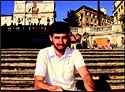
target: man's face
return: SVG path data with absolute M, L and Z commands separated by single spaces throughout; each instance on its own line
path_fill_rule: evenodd
M 68 35 L 65 33 L 59 33 L 61 34 L 54 33 L 53 36 L 49 36 L 50 38 L 50 40 L 53 44 L 56 50 L 60 52 L 64 52 L 66 48 L 68 45 L 69 39 L 69 35 Z
M 78 35 L 76 35 L 76 38 L 79 39 L 81 37 Z

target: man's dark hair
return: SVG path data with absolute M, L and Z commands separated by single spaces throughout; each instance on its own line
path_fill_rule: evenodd
M 75 34 L 81 37 L 81 35 L 79 33 Z
M 59 22 L 55 22 L 52 24 L 51 25 L 49 28 L 49 35 L 53 36 L 54 33 L 60 34 L 61 33 L 67 33 L 69 36 L 70 30 L 70 28 L 68 24 L 64 22 L 58 21 Z

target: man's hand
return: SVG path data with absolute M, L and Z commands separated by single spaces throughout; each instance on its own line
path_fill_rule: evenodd
M 35 90 L 45 89 L 51 91 L 63 91 L 63 90 L 60 86 L 48 84 L 49 83 L 45 82 L 44 83 L 45 77 L 41 76 L 35 76 L 35 81 L 34 86 Z
M 49 91 L 63 91 L 61 87 L 59 86 L 53 85 L 49 87 Z

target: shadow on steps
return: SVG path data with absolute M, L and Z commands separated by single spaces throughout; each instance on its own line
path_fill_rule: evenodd
M 98 80 L 94 80 L 95 87 L 95 91 L 111 91 L 111 87 L 110 86 L 106 80 L 109 80 L 110 79 L 107 75 L 103 74 L 99 74 L 99 79 Z M 82 80 L 78 80 L 76 83 L 76 87 L 80 90 L 85 90 L 84 85 Z

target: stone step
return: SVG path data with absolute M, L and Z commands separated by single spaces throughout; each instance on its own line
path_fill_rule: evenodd
M 24 89 L 22 90 L 24 90 L 30 87 L 30 89 L 32 89 L 33 91 L 34 85 L 33 81 L 20 81 L 22 82 L 18 81 L 3 81 L 5 82 L 2 81 L 1 89 L 3 90 L 12 90 L 14 88 L 20 90 Z M 107 84 L 108 83 L 112 90 L 120 90 L 124 89 L 124 81 L 122 80 L 123 81 L 117 80 L 114 81 L 110 80 L 106 80 Z M 95 80 L 95 83 L 99 81 L 100 80 Z M 11 89 L 8 89 L 9 86 Z M 114 89 L 114 87 L 115 87 L 115 88 Z M 6 88 L 7 89 L 5 89 L 5 88 Z
M 20 80 L 22 81 L 17 80 L 13 81 L 9 80 L 1 80 L 1 85 L 3 86 L 10 85 L 14 85 L 12 86 L 16 85 L 14 86 L 19 85 L 28 85 L 26 84 L 33 85 L 34 83 L 34 81 L 32 80 Z M 124 80 L 105 80 L 111 85 L 115 85 L 119 84 L 123 85 L 125 82 Z
M 22 92 L 27 91 L 33 91 L 34 90 L 35 92 L 34 87 L 29 87 L 31 86 L 26 87 L 28 86 L 20 87 L 15 87 L 9 86 L 7 87 L 1 87 L 1 91 L 4 92 L 2 91 L 7 92 L 7 90 L 10 92 L 10 90 L 15 91 L 19 91 L 20 89 L 20 92 L 21 92 L 24 91 Z
M 9 74 L 7 75 L 12 74 L 19 74 L 17 75 L 22 74 L 34 74 L 35 69 L 34 71 L 34 69 L 30 69 L 26 68 L 28 69 L 24 69 L 20 70 L 22 69 L 17 70 L 15 69 L 16 70 L 12 69 L 14 70 L 6 69 L 1 69 L 1 75 L 5 74 Z M 120 68 L 114 69 L 116 68 L 112 69 L 89 69 L 89 70 L 92 74 L 95 73 L 111 73 L 109 74 L 113 73 L 117 73 L 115 74 L 120 73 L 124 73 L 125 68 Z
M 24 50 L 22 51 L 26 50 L 30 50 L 32 51 L 36 50 L 37 51 L 41 49 L 39 48 L 4 48 L 0 49 L 3 51 L 16 50 Z
M 109 58 L 84 58 L 86 62 L 87 61 L 119 61 L 123 60 L 124 62 L 124 57 L 118 58 L 114 57 L 114 58 L 107 57 Z M 8 58 L 4 57 L 6 58 L 1 58 L 1 62 L 8 61 L 32 61 L 36 62 L 36 58 L 29 58 L 25 57 L 27 58 L 22 57 L 16 58 Z
M 79 51 L 83 54 L 86 53 L 84 54 L 88 53 L 92 54 L 95 53 L 93 54 L 105 53 L 103 54 L 107 53 L 112 54 L 110 53 L 114 54 L 112 53 L 118 54 L 116 53 L 124 54 L 125 53 L 122 49 L 121 51 Z M 19 50 L 14 50 L 10 51 L 1 51 L 1 54 L 7 53 L 11 54 L 9 53 L 15 53 L 16 54 L 21 53 L 21 54 L 25 53 L 29 54 L 27 53 L 32 53 L 37 54 L 39 51 L 34 50 L 36 51 L 31 50 L 27 51 L 25 50 L 19 51 L 21 50 L 17 51 Z
M 1 87 L 1 91 L 3 92 L 5 89 L 6 91 L 7 92 L 7 90 L 10 91 L 11 90 L 15 90 L 19 91 L 20 90 L 22 92 L 23 89 L 23 92 L 26 91 L 33 91 L 34 89 L 34 87 L 28 87 L 30 86 L 26 87 L 14 87 L 8 86 L 10 87 Z M 124 86 L 118 85 L 116 86 L 111 86 L 112 90 L 112 91 L 119 92 L 124 92 Z
M 111 55 L 109 54 L 114 55 L 120 55 L 118 54 L 124 55 L 125 53 L 124 51 L 121 51 L 117 52 L 119 51 L 113 52 L 108 51 L 106 52 L 81 52 L 82 55 Z
M 40 48 L 3 48 L 2 47 L 1 52 L 16 52 L 14 51 L 18 52 L 22 52 L 20 51 L 25 52 L 39 52 Z M 89 52 L 87 53 L 92 52 L 124 52 L 125 49 L 124 48 L 122 49 L 115 49 L 107 50 L 93 49 L 77 49 L 81 52 Z
M 2 48 L 1 51 L 16 51 L 14 50 L 21 51 L 25 51 L 23 50 L 28 51 L 38 51 L 42 48 Z M 99 49 L 78 49 L 78 50 L 86 52 L 85 51 L 86 51 L 89 52 L 87 51 L 92 51 L 96 52 L 97 51 L 102 51 L 100 52 L 105 51 L 124 51 L 124 48 L 118 48 L 114 49 L 105 50 Z
M 104 62 L 106 66 L 106 64 L 109 65 L 109 63 L 113 64 L 113 66 L 115 62 L 116 64 L 118 63 L 122 64 L 120 63 L 124 63 L 125 60 L 123 56 L 121 57 L 114 57 L 116 56 L 112 57 L 97 57 L 93 58 L 95 57 L 91 58 L 91 56 L 89 57 L 85 57 L 83 56 L 85 63 L 91 63 L 89 64 L 94 63 L 96 62 L 98 66 L 98 64 L 104 65 Z M 26 63 L 26 64 L 30 63 L 28 64 L 32 63 L 36 63 L 36 59 L 38 58 L 34 57 L 36 58 L 30 57 L 1 57 L 1 64 L 4 63 L 4 64 L 7 63 L 11 63 L 9 64 L 13 63 L 14 64 L 19 63 L 20 64 L 21 63 Z
M 107 49 L 109 50 L 97 49 L 98 50 L 94 49 L 77 49 L 81 52 L 124 52 L 125 49 L 124 48 L 122 49 Z
M 105 62 L 107 63 L 103 62 L 99 62 L 97 63 L 91 62 L 86 62 L 86 65 L 89 66 L 124 66 L 125 64 L 125 62 L 117 62 L 113 61 L 115 62 Z M 15 66 L 26 67 L 30 66 L 28 67 L 35 67 L 35 64 L 37 63 L 33 62 L 18 62 L 20 63 L 16 62 L 18 63 L 14 62 L 15 63 L 7 62 L 1 62 L 1 66 L 3 67 L 4 66 L 10 66 L 8 67 L 13 66 L 11 67 Z
M 23 80 L 28 81 L 34 81 L 34 73 L 33 75 L 32 73 L 33 76 L 25 77 L 17 77 L 19 76 L 15 77 L 10 77 L 12 76 L 8 77 L 5 77 L 1 76 L 1 80 L 6 81 L 25 81 Z M 109 79 L 107 80 L 124 80 L 125 76 L 123 75 L 119 75 L 115 74 L 117 75 L 108 75 Z M 91 77 L 95 80 L 98 80 L 99 78 L 99 76 L 100 74 L 96 75 L 94 75 Z M 79 76 L 77 77 L 76 75 L 75 80 L 81 80 L 81 77 Z
M 14 54 L 14 56 L 11 52 L 10 54 L 6 53 L 7 54 L 1 54 L 1 58 L 6 58 L 4 57 L 9 58 L 15 58 L 22 57 L 35 58 L 37 57 L 37 54 Z M 108 57 L 115 58 L 113 57 L 117 58 L 124 57 L 124 54 L 117 54 L 119 55 L 115 54 L 111 54 L 107 55 L 106 53 L 106 55 L 102 54 L 101 56 L 100 54 L 94 55 L 96 54 L 92 55 L 88 54 L 87 55 L 83 54 L 84 59 L 85 58 L 90 58 L 88 57 L 94 58 L 99 58 L 97 57 L 107 58 Z
M 10 54 L 26 54 L 24 53 L 29 54 L 27 53 L 33 54 L 31 53 L 36 54 L 38 54 L 39 51 L 28 51 L 22 50 L 24 51 L 20 51 L 14 50 L 16 51 L 1 51 L 1 54 L 7 53 Z
M 6 63 L 2 62 L 1 64 L 1 68 L 2 66 L 3 68 L 7 66 L 9 67 L 7 68 L 12 67 L 20 67 L 25 68 L 25 67 L 27 68 L 30 67 L 28 68 L 33 67 L 35 68 L 35 64 L 37 64 L 35 62 L 25 63 L 26 62 L 12 63 Z M 86 62 L 86 65 L 89 66 L 93 66 L 97 67 L 102 66 L 100 67 L 106 66 L 110 66 L 108 67 L 113 66 L 111 67 L 116 66 L 117 68 L 117 66 L 121 67 L 125 65 L 125 63 L 123 62 L 106 62 L 108 63 L 101 62 L 95 63 L 91 62 L 93 63 L 89 62 Z
M 36 48 L 9 48 L 5 49 L 2 49 L 1 54 L 1 77 L 2 85 L 1 89 L 4 90 L 13 90 L 11 89 L 20 90 L 33 90 L 34 75 L 36 60 L 37 55 L 40 49 Z M 123 90 L 124 88 L 125 81 L 124 80 L 124 69 L 125 71 L 124 64 L 124 57 L 125 53 L 123 49 L 103 50 L 92 50 L 88 49 L 84 50 L 85 49 L 79 49 L 82 54 L 88 68 L 94 80 L 94 81 L 99 80 L 100 76 L 99 78 L 100 74 L 102 74 L 108 76 L 109 79 L 106 80 L 109 84 L 112 89 L 115 90 Z M 77 72 L 75 76 L 76 80 L 76 81 L 81 80 L 80 77 L 80 76 Z M 103 77 L 104 79 L 104 76 Z

